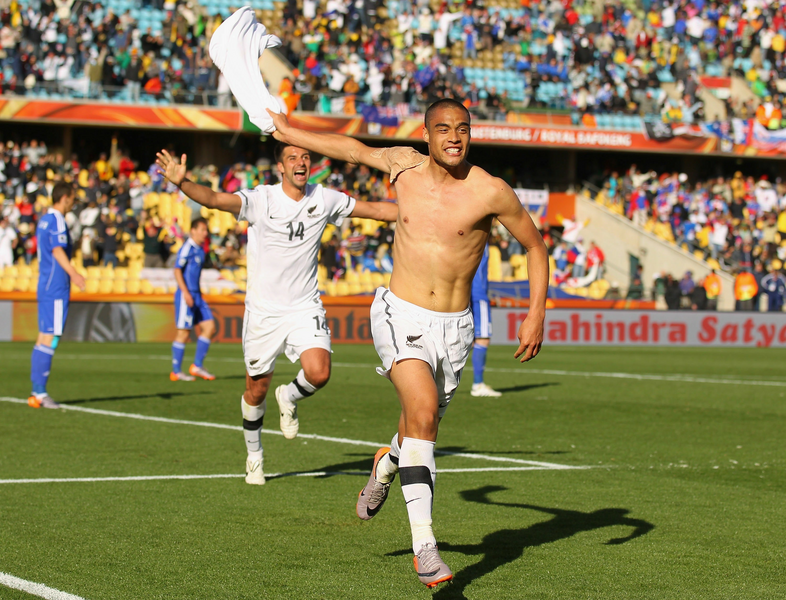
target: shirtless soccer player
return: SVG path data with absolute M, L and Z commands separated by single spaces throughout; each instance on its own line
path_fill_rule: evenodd
M 248 455 L 246 466 L 246 483 L 264 485 L 261 433 L 266 406 L 265 400 L 273 374 L 275 359 L 283 352 L 293 363 L 299 358 L 302 368 L 291 383 L 279 386 L 274 392 L 280 409 L 280 426 L 287 440 L 296 437 L 298 431 L 297 402 L 313 394 L 327 383 L 331 372 L 330 335 L 318 289 L 317 275 L 320 241 L 327 223 L 340 225 L 345 217 L 368 218 L 385 221 L 395 221 L 399 210 L 395 204 L 360 202 L 342 193 L 307 183 L 311 165 L 310 151 L 295 146 L 279 144 L 275 155 L 282 182 L 272 186 L 262 185 L 233 194 L 216 192 L 186 179 L 186 155 L 179 160 L 164 150 L 157 154 L 157 163 L 166 177 L 192 199 L 206 207 L 227 211 L 249 223 L 247 254 L 248 279 L 243 330 L 243 350 L 246 369 L 246 389 L 241 401 L 243 424 Z
M 526 362 L 538 354 L 542 342 L 548 279 L 548 255 L 541 237 L 510 186 L 466 161 L 470 140 L 470 114 L 460 103 L 448 99 L 435 102 L 426 113 L 423 138 L 428 144 L 429 156 L 422 155 L 411 148 L 372 149 L 349 137 L 332 134 L 315 134 L 291 127 L 285 117 L 270 113 L 277 129 L 275 138 L 348 162 L 365 164 L 390 174 L 398 195 L 399 209 L 393 255 L 394 267 L 389 289 L 379 289 L 371 309 L 371 323 L 375 346 L 384 366 L 377 371 L 391 379 L 402 407 L 397 434 L 392 439 L 391 447 L 378 450 L 370 479 L 358 497 L 357 512 L 360 519 L 371 519 L 382 507 L 395 474 L 399 472 L 412 532 L 415 570 L 421 582 L 430 587 L 453 578 L 449 567 L 440 559 L 432 529 L 432 505 L 435 476 L 434 452 L 438 426 L 457 387 L 474 338 L 474 325 L 469 307 L 471 283 L 482 256 L 495 216 L 527 250 L 531 289 L 529 314 L 518 331 L 520 344 L 514 356 Z

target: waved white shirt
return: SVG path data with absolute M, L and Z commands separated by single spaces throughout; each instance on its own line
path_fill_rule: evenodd
M 340 225 L 355 209 L 355 200 L 345 194 L 316 185 L 307 185 L 304 198 L 296 202 L 284 193 L 281 183 L 273 186 L 262 185 L 250 190 L 242 190 L 236 193 L 243 200 L 238 219 L 248 221 L 246 309 L 254 313 L 267 316 L 281 316 L 321 305 L 317 279 L 318 257 L 322 234 L 328 224 Z

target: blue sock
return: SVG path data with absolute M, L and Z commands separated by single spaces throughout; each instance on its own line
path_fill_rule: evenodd
M 34 347 L 31 357 L 31 374 L 32 390 L 34 394 L 45 394 L 49 374 L 54 353 L 54 349 L 50 347 L 38 344 Z
M 205 337 L 199 336 L 197 341 L 196 352 L 194 362 L 195 365 L 200 368 L 203 366 L 203 362 L 206 355 L 210 347 L 211 341 L 210 339 Z
M 185 344 L 177 342 L 173 342 L 172 347 L 172 357 L 173 373 L 180 373 L 185 349 Z
M 478 384 L 483 382 L 487 351 L 487 347 L 475 344 L 473 346 L 472 358 L 473 372 L 473 383 Z

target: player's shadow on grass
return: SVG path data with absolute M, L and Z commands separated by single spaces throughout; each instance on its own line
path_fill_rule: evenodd
M 213 393 L 208 391 L 195 391 L 193 392 L 178 392 L 164 393 L 142 394 L 119 396 L 110 396 L 61 401 L 59 403 L 68 405 L 102 401 L 118 401 L 151 398 L 157 399 L 170 400 L 175 397 L 208 394 Z
M 363 456 L 363 458 L 355 461 L 332 464 L 324 467 L 311 469 L 312 472 L 323 472 L 327 474 L 319 476 L 317 478 L 325 478 L 340 474 L 361 472 L 368 476 L 373 465 L 373 455 L 370 460 L 368 454 L 347 454 L 344 456 Z
M 472 545 L 456 545 L 443 542 L 439 543 L 440 550 L 457 552 L 471 556 L 482 555 L 481 560 L 457 572 L 452 583 L 439 589 L 432 597 L 439 600 L 467 599 L 463 592 L 470 583 L 523 556 L 525 550 L 565 539 L 582 532 L 617 526 L 629 526 L 634 530 L 627 536 L 608 540 L 605 545 L 619 545 L 646 534 L 653 529 L 654 525 L 644 520 L 627 517 L 629 510 L 622 508 L 607 508 L 589 512 L 543 507 L 530 504 L 495 502 L 488 497 L 490 493 L 507 489 L 500 486 L 486 486 L 475 490 L 466 490 L 460 494 L 467 501 L 492 505 L 533 510 L 552 515 L 551 519 L 520 529 L 504 529 L 486 535 L 480 543 Z M 398 551 L 389 555 L 409 554 L 411 551 Z
M 539 388 L 560 385 L 560 382 L 544 382 L 544 383 L 521 385 L 503 388 L 494 388 L 498 391 L 502 393 L 523 392 Z

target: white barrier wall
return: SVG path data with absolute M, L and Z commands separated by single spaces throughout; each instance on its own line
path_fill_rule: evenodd
M 555 309 L 547 311 L 544 344 L 555 345 L 620 345 L 645 346 L 748 347 L 786 347 L 786 313 L 745 313 L 677 311 L 579 310 Z M 526 309 L 493 308 L 492 313 L 493 334 L 492 343 L 503 345 L 518 345 L 517 332 L 527 313 Z

